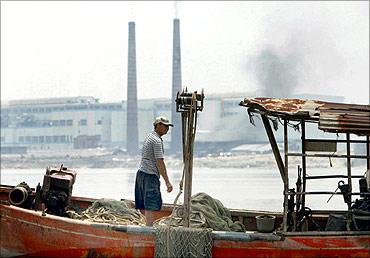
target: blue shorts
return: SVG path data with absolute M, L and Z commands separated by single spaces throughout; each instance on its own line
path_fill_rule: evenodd
M 146 173 L 138 170 L 136 175 L 135 188 L 135 209 L 154 210 L 160 210 L 162 205 L 162 199 L 160 189 L 160 182 L 158 176 L 151 174 Z

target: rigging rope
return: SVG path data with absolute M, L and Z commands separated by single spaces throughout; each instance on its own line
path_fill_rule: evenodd
M 100 223 L 109 223 L 129 225 L 146 225 L 146 219 L 144 215 L 140 211 L 130 208 L 128 201 L 119 201 L 111 199 L 103 199 L 105 198 L 97 200 L 84 211 L 79 214 L 74 211 L 66 211 L 70 218 Z

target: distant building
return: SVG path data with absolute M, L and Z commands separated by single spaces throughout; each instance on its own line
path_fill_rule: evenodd
M 97 99 L 90 96 L 81 96 L 79 97 L 19 100 L 10 101 L 6 104 L 2 103 L 1 110 L 1 142 L 2 152 L 24 152 L 26 147 L 29 152 L 47 150 L 61 150 L 102 147 L 117 147 L 125 149 L 127 144 L 125 135 L 127 130 L 126 107 L 126 102 L 106 103 L 100 103 Z M 229 150 L 239 145 L 247 143 L 259 143 L 267 141 L 261 122 L 256 118 L 256 127 L 250 124 L 246 109 L 239 106 L 239 102 L 246 97 L 256 97 L 251 93 L 234 93 L 230 94 L 206 94 L 204 111 L 199 113 L 196 137 L 195 152 L 212 152 Z M 138 101 L 138 117 L 139 139 L 140 147 L 148 132 L 153 129 L 152 123 L 155 117 L 163 115 L 171 118 L 171 99 L 159 98 L 157 99 L 146 99 Z M 171 129 L 168 135 L 163 138 L 167 149 L 171 140 Z M 316 99 L 321 99 L 318 95 Z
M 1 154 L 26 154 L 27 152 L 27 147 L 25 146 L 6 146 L 2 145 L 1 148 Z
M 120 126 L 114 126 L 115 117 L 117 112 L 122 112 L 122 103 L 112 103 L 100 104 L 97 99 L 90 97 L 75 97 L 73 98 L 59 98 L 10 101 L 8 105 L 1 106 L 1 143 L 14 146 L 23 145 L 27 146 L 29 150 L 67 149 L 72 148 L 76 137 L 83 135 L 92 135 L 97 136 L 102 144 L 114 141 L 115 128 Z

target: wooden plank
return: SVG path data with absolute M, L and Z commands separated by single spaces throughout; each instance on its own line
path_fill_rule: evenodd
M 306 140 L 305 145 L 305 150 L 308 151 L 327 152 L 333 153 L 337 151 L 337 144 L 336 142 L 322 141 L 314 141 Z
M 348 158 L 365 159 L 369 159 L 370 157 L 370 156 L 364 155 L 346 155 L 328 154 L 309 154 L 293 153 L 289 153 L 286 155 L 290 156 L 305 157 L 322 157 L 339 158 Z
M 273 132 L 269 121 L 266 115 L 262 114 L 261 115 L 261 116 L 266 132 L 268 136 L 269 141 L 272 148 L 273 153 L 277 163 L 282 180 L 284 183 L 286 182 L 285 171 L 284 165 L 278 148 L 275 137 Z

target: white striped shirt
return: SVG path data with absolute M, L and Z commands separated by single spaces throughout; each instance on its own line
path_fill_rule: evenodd
M 142 157 L 139 169 L 140 170 L 146 173 L 150 174 L 154 174 L 160 177 L 159 171 L 156 165 L 156 160 L 164 158 L 163 141 L 161 137 L 154 131 L 147 135 L 147 136 L 144 141 L 142 149 Z

